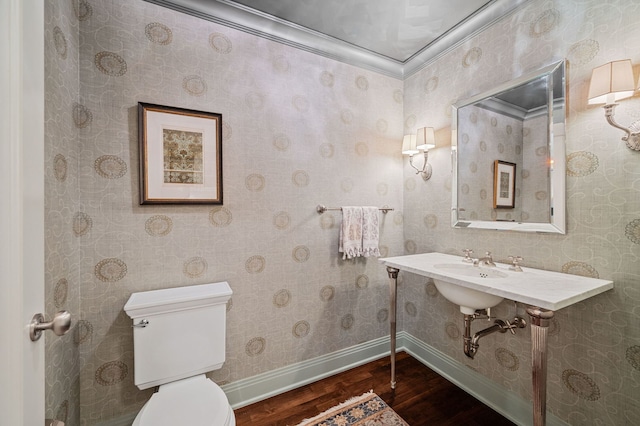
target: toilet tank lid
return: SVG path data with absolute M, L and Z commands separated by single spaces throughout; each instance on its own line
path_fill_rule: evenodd
M 127 302 L 124 307 L 125 312 L 132 318 L 201 307 L 219 304 L 226 303 L 232 295 L 232 291 L 227 282 L 222 282 L 173 288 L 133 293 Z

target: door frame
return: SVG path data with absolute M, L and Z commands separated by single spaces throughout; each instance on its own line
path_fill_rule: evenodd
M 44 369 L 45 353 L 44 339 L 31 343 L 28 334 L 29 323 L 35 313 L 44 311 L 44 0 L 1 0 L 0 5 L 0 107 L 0 323 L 0 382 L 2 386 L 0 397 L 0 409 L 3 424 L 20 425 L 38 425 L 44 423 L 45 403 Z

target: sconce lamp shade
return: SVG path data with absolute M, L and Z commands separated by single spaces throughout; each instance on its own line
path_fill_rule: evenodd
M 416 148 L 420 150 L 425 150 L 425 151 L 430 149 L 435 148 L 436 144 L 435 143 L 435 133 L 434 128 L 430 127 L 424 127 L 418 129 L 416 139 Z
M 630 60 L 621 60 L 608 63 L 593 69 L 589 88 L 588 101 L 589 104 L 602 104 L 600 103 L 612 104 L 621 99 L 627 98 L 633 95 L 635 88 L 632 65 Z
M 403 139 L 402 148 L 402 154 L 405 155 L 413 155 L 419 153 L 419 151 L 416 147 L 416 135 L 412 134 L 408 135 L 405 135 Z

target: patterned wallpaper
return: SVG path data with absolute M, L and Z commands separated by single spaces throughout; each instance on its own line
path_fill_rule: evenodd
M 499 260 L 511 254 L 523 255 L 527 266 L 612 279 L 616 289 L 556 313 L 550 332 L 549 411 L 571 424 L 639 424 L 640 334 L 637 306 L 640 301 L 640 158 L 619 140 L 621 133 L 606 124 L 601 109 L 586 106 L 586 95 L 591 67 L 622 57 L 639 64 L 640 8 L 633 0 L 615 0 L 604 4 L 597 0 L 534 0 L 402 82 L 136 0 L 47 1 L 47 198 L 47 312 L 65 308 L 75 313 L 74 334 L 47 344 L 48 358 L 61 367 L 48 370 L 47 415 L 65 416 L 68 425 L 89 425 L 137 411 L 150 395 L 134 387 L 131 324 L 122 309 L 131 292 L 227 280 L 235 293 L 228 306 L 227 362 L 211 376 L 219 383 L 231 382 L 387 334 L 387 277 L 375 259 L 343 261 L 337 252 L 339 213 L 316 214 L 315 205 L 389 205 L 397 210 L 381 217 L 382 255 L 436 251 L 459 254 L 461 249 L 492 250 Z M 448 146 L 452 103 L 563 57 L 569 58 L 569 101 L 567 129 L 567 188 L 568 232 L 563 237 L 450 228 L 450 154 Z M 223 114 L 224 206 L 139 206 L 136 104 L 141 101 Z M 529 333 L 484 337 L 474 361 L 462 355 L 462 313 L 439 295 L 433 284 L 404 273 L 401 277 L 399 327 L 520 395 L 530 398 Z M 398 154 L 402 134 L 424 126 L 435 126 L 439 147 L 429 152 L 434 176 L 424 183 Z M 620 123 L 640 119 L 639 99 L 624 100 L 617 112 Z M 493 313 L 503 318 L 523 313 L 523 308 L 504 301 Z
M 523 209 L 524 200 L 521 196 L 524 175 L 523 152 L 523 121 L 515 118 L 474 106 L 459 109 L 459 125 L 458 130 L 461 142 L 458 146 L 458 165 L 459 175 L 463 177 L 458 183 L 458 198 L 459 218 L 469 220 L 519 220 L 529 212 Z M 493 209 L 494 185 L 494 160 L 509 162 L 516 165 L 515 182 L 514 209 Z
M 458 172 L 463 178 L 458 181 L 458 204 L 460 219 L 489 221 L 494 220 L 519 221 L 542 223 L 549 223 L 549 181 L 547 165 L 546 133 L 547 129 L 545 116 L 532 117 L 522 120 L 474 106 L 458 109 L 460 142 L 458 146 Z M 515 185 L 514 209 L 493 208 L 494 180 L 494 160 L 506 161 L 516 165 Z M 523 197 L 522 192 L 535 195 L 532 197 Z
M 523 220 L 530 222 L 548 223 L 550 219 L 549 203 L 550 199 L 549 188 L 548 150 L 546 141 L 548 132 L 547 121 L 542 115 L 525 120 L 525 126 L 523 130 L 523 167 L 519 176 L 522 181 L 522 188 L 527 190 L 534 197 L 522 197 Z M 560 143 L 564 138 L 559 135 L 554 135 L 555 146 Z
M 568 61 L 567 178 L 567 235 L 546 235 L 450 228 L 451 188 L 449 146 L 430 151 L 433 176 L 426 184 L 405 167 L 404 214 L 405 250 L 409 253 L 436 251 L 460 255 L 463 248 L 472 248 L 476 255 L 490 249 L 497 259 L 506 260 L 508 255 L 522 255 L 526 266 L 614 280 L 614 290 L 557 312 L 549 333 L 548 410 L 569 424 L 640 425 L 640 312 L 640 154 L 628 149 L 621 140 L 622 133 L 606 124 L 602 108 L 587 105 L 588 85 L 592 68 L 615 59 L 630 58 L 634 64 L 640 64 L 639 39 L 640 4 L 632 0 L 599 1 L 595 0 L 537 0 L 528 2 L 512 14 L 475 36 L 405 80 L 405 131 L 411 131 L 423 126 L 434 126 L 445 142 L 450 135 L 451 104 L 565 57 Z M 481 339 L 478 355 L 471 361 L 462 352 L 463 317 L 458 308 L 438 295 L 433 283 L 405 273 L 401 294 L 404 298 L 402 328 L 452 357 L 525 398 L 531 396 L 530 346 L 528 329 L 516 336 L 497 334 Z M 640 118 L 640 96 L 621 103 L 616 112 L 618 121 L 627 125 Z M 521 307 L 505 300 L 493 313 L 499 317 L 510 318 L 517 312 L 526 317 Z M 484 321 L 474 321 L 473 331 L 485 327 Z
M 395 211 L 381 217 L 381 250 L 384 256 L 402 254 L 402 159 L 399 152 L 403 129 L 403 82 L 142 2 L 143 1 L 49 1 L 48 56 L 56 99 L 47 104 L 52 132 L 47 144 L 47 167 L 55 170 L 62 161 L 70 170 L 66 179 L 49 178 L 48 211 L 53 232 L 63 235 L 68 247 L 48 247 L 53 271 L 48 278 L 48 296 L 55 299 L 54 283 L 63 278 L 79 305 L 60 304 L 76 314 L 72 347 L 79 357 L 74 373 L 60 372 L 48 381 L 79 381 L 79 392 L 51 389 L 67 396 L 47 402 L 52 416 L 64 406 L 74 406 L 80 417 L 67 416 L 67 425 L 90 425 L 138 411 L 152 390 L 140 392 L 133 383 L 133 353 L 130 320 L 122 309 L 131 292 L 227 280 L 235 293 L 228 305 L 227 359 L 222 369 L 211 374 L 218 383 L 226 383 L 325 354 L 388 334 L 388 291 L 386 270 L 373 258 L 343 261 L 338 251 L 339 212 L 316 213 L 316 204 L 394 206 Z M 223 114 L 223 206 L 139 206 L 138 186 L 137 102 L 166 105 Z M 64 43 L 70 46 L 66 57 L 57 53 Z M 75 81 L 76 91 L 65 87 Z
M 78 134 L 77 130 L 79 85 L 79 23 L 80 11 L 77 3 L 69 1 L 48 1 L 45 5 L 45 211 L 45 318 L 52 318 L 57 311 L 64 309 L 72 312 L 74 322 L 80 309 L 80 297 L 81 291 L 79 269 L 80 253 L 76 233 L 81 231 L 81 224 L 75 218 L 79 203 L 78 184 Z M 77 335 L 71 332 L 61 337 L 45 332 L 46 366 L 45 370 L 46 396 L 45 412 L 46 418 L 59 419 L 70 425 L 79 425 L 80 366 Z

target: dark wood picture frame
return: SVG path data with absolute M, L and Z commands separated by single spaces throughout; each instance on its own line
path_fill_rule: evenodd
M 494 181 L 493 208 L 515 208 L 516 172 L 516 164 L 499 160 L 494 160 Z
M 205 112 L 139 102 L 138 111 L 140 170 L 140 204 L 223 204 L 222 170 L 222 115 L 218 113 Z

